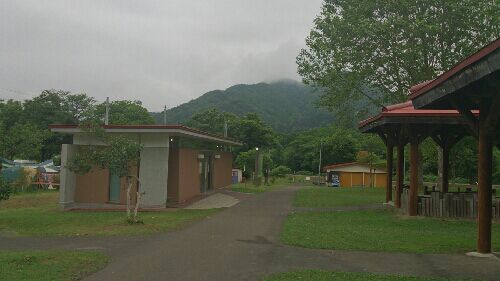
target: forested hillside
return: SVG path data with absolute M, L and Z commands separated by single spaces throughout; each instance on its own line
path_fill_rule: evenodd
M 268 124 L 274 129 L 280 132 L 290 132 L 319 127 L 331 124 L 334 120 L 334 116 L 326 110 L 316 108 L 314 104 L 320 95 L 311 88 L 296 81 L 288 80 L 272 83 L 262 83 L 250 85 L 236 85 L 224 90 L 216 90 L 206 93 L 200 97 L 191 101 L 171 109 L 167 110 L 167 123 L 184 123 L 195 113 L 214 108 L 221 111 L 233 113 L 240 116 L 250 113 L 256 113 Z M 163 113 L 152 113 L 158 123 L 163 123 Z

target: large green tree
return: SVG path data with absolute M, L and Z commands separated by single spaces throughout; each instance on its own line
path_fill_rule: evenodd
M 198 112 L 192 115 L 190 119 L 186 123 L 187 126 L 198 129 L 203 131 L 220 135 L 223 135 L 225 130 L 225 124 L 227 124 L 227 130 L 228 136 L 235 136 L 238 124 L 239 124 L 239 118 L 234 114 L 226 112 L 220 111 L 214 108 L 212 108 L 207 110 Z
M 397 102 L 405 100 L 410 86 L 435 77 L 478 49 L 498 37 L 500 33 L 499 0 L 421 0 L 375 1 L 353 0 L 325 0 L 321 12 L 314 21 L 314 26 L 306 40 L 307 47 L 301 50 L 297 58 L 298 70 L 305 83 L 325 89 L 326 93 L 319 103 L 331 110 L 347 114 L 358 113 L 352 108 L 360 100 L 366 100 L 366 96 L 371 96 L 376 104 Z M 383 95 L 375 94 L 374 88 L 379 90 Z
M 156 124 L 153 118 L 146 108 L 142 107 L 142 102 L 137 100 L 133 101 L 125 100 L 118 100 L 116 101 L 112 101 L 109 105 L 109 124 L 115 124 L 119 125 L 130 124 L 140 125 L 147 124 Z M 91 113 L 91 119 L 95 122 L 103 122 L 105 114 L 106 108 L 106 103 L 102 103 L 97 105 Z
M 43 160 L 42 155 L 42 150 L 43 144 L 50 134 L 47 130 L 41 130 L 34 125 L 29 123 L 18 123 L 11 127 L 6 134 L 2 135 L 0 145 L 1 153 L 8 158 L 12 159 L 16 157 L 22 159 Z
M 195 128 L 208 132 L 223 135 L 225 123 L 227 123 L 228 130 L 228 137 L 236 139 L 244 143 L 243 147 L 238 150 L 243 151 L 257 147 L 262 148 L 270 148 L 274 146 L 276 142 L 276 136 L 271 127 L 267 124 L 255 113 L 248 113 L 245 115 L 240 117 L 230 113 L 218 111 L 217 109 L 211 109 L 194 114 L 186 123 L 186 125 Z

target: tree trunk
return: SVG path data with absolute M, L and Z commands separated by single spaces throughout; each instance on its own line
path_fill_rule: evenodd
M 127 207 L 126 205 L 127 211 L 127 219 L 130 219 L 131 213 L 131 191 L 133 183 L 132 181 L 132 177 L 128 176 L 127 179 Z
M 137 222 L 138 222 L 138 213 L 139 205 L 141 197 L 141 193 L 140 193 L 138 188 L 136 195 L 137 193 L 137 198 L 134 211 L 134 221 Z

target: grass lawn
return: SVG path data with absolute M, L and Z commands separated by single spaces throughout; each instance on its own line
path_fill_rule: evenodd
M 145 225 L 130 225 L 125 222 L 125 212 L 65 211 L 60 211 L 57 204 L 58 192 L 40 192 L 15 195 L 8 200 L 0 202 L 0 233 L 11 235 L 61 235 L 68 236 L 91 235 L 128 235 L 147 234 L 175 229 L 189 222 L 212 215 L 218 211 L 214 209 L 204 210 L 186 210 L 155 212 L 142 212 L 140 215 Z
M 274 183 L 273 183 L 269 185 L 265 185 L 263 184 L 259 186 L 256 186 L 250 181 L 246 183 L 233 184 L 231 187 L 231 190 L 237 192 L 248 193 L 257 194 L 255 193 L 260 193 L 272 190 L 278 188 L 289 186 L 292 182 L 285 178 L 277 178 Z
M 0 251 L 0 280 L 31 280 L 46 281 L 53 280 L 78 280 L 104 267 L 108 261 L 108 257 L 101 253 L 88 251 L 24 251 L 20 252 L 16 251 Z
M 385 201 L 385 189 L 381 188 L 356 188 L 358 187 L 349 188 L 313 187 L 309 187 L 298 190 L 294 202 L 294 207 L 335 207 L 353 205 L 359 205 L 375 203 L 381 203 Z
M 425 281 L 440 281 L 463 280 L 465 279 L 448 279 L 442 278 L 420 277 L 415 277 L 396 275 L 386 275 L 366 273 L 333 272 L 318 270 L 303 270 L 303 271 L 279 273 L 265 278 L 264 281 L 293 281 L 297 280 L 310 281 L 335 281 L 339 280 L 346 281 L 346 280 L 353 281 Z
M 462 253 L 476 250 L 476 235 L 477 229 L 475 221 L 467 220 L 457 220 L 420 217 L 411 218 L 398 216 L 393 210 L 371 210 L 367 211 L 319 212 L 291 213 L 285 223 L 281 236 L 282 241 L 287 244 L 309 248 L 349 250 L 383 251 L 423 253 Z M 500 250 L 500 223 L 493 223 L 492 246 L 495 251 Z

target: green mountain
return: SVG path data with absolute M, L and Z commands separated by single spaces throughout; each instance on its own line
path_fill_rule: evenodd
M 293 132 L 328 125 L 334 121 L 334 116 L 326 110 L 315 107 L 314 103 L 318 100 L 320 94 L 316 92 L 310 87 L 296 81 L 290 80 L 278 81 L 280 82 L 254 84 L 250 85 L 241 84 L 230 87 L 225 90 L 216 90 L 208 92 L 198 98 L 171 109 L 167 110 L 167 122 L 171 124 L 181 124 L 190 118 L 192 114 L 212 108 L 233 113 L 237 115 L 243 115 L 249 112 L 255 112 L 267 123 L 277 131 L 284 133 Z M 163 113 L 159 112 L 152 114 L 158 124 L 163 124 Z

